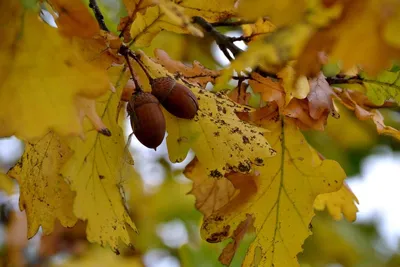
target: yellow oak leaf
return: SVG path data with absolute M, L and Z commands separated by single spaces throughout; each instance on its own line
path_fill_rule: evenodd
M 5 174 L 0 172 L 0 190 L 5 192 L 6 194 L 10 195 L 13 193 L 15 184 L 14 183 L 14 182 L 9 176 Z
M 302 250 L 301 246 L 310 233 L 309 225 L 314 215 L 313 205 L 317 195 L 339 190 L 346 175 L 338 163 L 331 160 L 320 160 L 314 149 L 311 148 L 295 124 L 288 119 L 280 118 L 277 112 L 270 120 L 266 120 L 259 122 L 270 131 L 264 135 L 274 146 L 278 155 L 267 160 L 265 166 L 257 168 L 253 175 L 242 175 L 241 179 L 230 179 L 237 190 L 245 190 L 249 185 L 257 187 L 253 195 L 246 195 L 246 201 L 241 201 L 240 194 L 229 203 L 204 220 L 201 230 L 202 237 L 209 242 L 219 242 L 231 236 L 235 238 L 234 231 L 249 215 L 253 218 L 257 236 L 250 246 L 242 266 L 300 266 L 295 256 Z M 243 180 L 249 180 L 245 184 Z
M 243 34 L 243 36 L 247 39 L 244 39 L 248 42 L 254 41 L 264 37 L 268 34 L 272 32 L 276 29 L 276 25 L 272 24 L 270 20 L 262 18 L 258 18 L 254 24 L 246 24 L 242 26 Z
M 109 245 L 114 251 L 118 252 L 120 238 L 127 245 L 132 246 L 129 234 L 131 230 L 137 230 L 125 208 L 120 190 L 120 182 L 125 179 L 134 176 L 132 166 L 128 164 L 123 133 L 116 120 L 117 110 L 122 89 L 129 78 L 128 73 L 119 67 L 114 67 L 109 70 L 110 79 L 114 82 L 117 93 L 110 92 L 98 100 L 96 107 L 101 118 L 111 131 L 112 135 L 108 137 L 89 129 L 84 140 L 76 138 L 70 142 L 70 146 L 74 153 L 69 161 L 63 166 L 61 173 L 69 182 L 72 190 L 76 192 L 76 196 L 74 204 L 74 212 L 77 217 L 83 220 L 87 220 L 87 236 L 89 241 L 99 243 L 103 245 Z
M 19 206 L 21 211 L 25 210 L 27 216 L 28 226 L 28 238 L 34 237 L 41 225 L 44 234 L 49 234 L 53 231 L 55 219 L 58 219 L 64 227 L 71 227 L 76 224 L 77 219 L 73 213 L 72 206 L 75 196 L 63 178 L 59 173 L 61 167 L 71 157 L 71 151 L 65 141 L 61 139 L 54 132 L 50 132 L 35 142 L 26 143 L 24 154 L 17 164 L 7 174 L 16 179 L 20 187 L 20 193 Z
M 215 94 L 178 79 L 178 81 L 184 84 L 194 93 L 198 100 L 199 105 L 199 109 L 196 116 L 192 120 L 180 119 L 163 110 L 167 123 L 167 131 L 168 133 L 167 142 L 169 153 L 169 157 L 172 162 L 180 162 L 184 160 L 190 148 L 192 148 L 199 160 L 203 165 L 206 170 L 208 175 L 216 178 L 223 177 L 225 173 L 233 170 L 241 172 L 249 172 L 253 165 L 262 165 L 266 158 L 270 157 L 275 155 L 275 151 L 271 148 L 267 141 L 263 136 L 264 129 L 252 125 L 241 120 L 237 117 L 236 112 L 250 112 L 250 108 L 235 103 L 224 94 L 220 93 Z M 154 78 L 159 77 L 172 76 L 169 72 L 160 65 L 141 52 L 140 55 L 140 60 Z M 146 91 L 151 91 L 149 83 L 142 83 L 147 79 L 142 70 L 137 64 L 133 64 L 136 72 L 139 76 L 143 86 Z
M 140 47 L 148 46 L 156 35 L 163 30 L 179 33 L 191 33 L 196 36 L 202 37 L 203 33 L 190 23 L 190 18 L 194 16 L 200 16 L 211 22 L 216 21 L 221 21 L 229 18 L 233 15 L 235 11 L 234 7 L 235 1 L 231 0 L 212 1 L 210 0 L 204 1 L 190 0 L 177 4 L 167 0 L 158 0 L 159 4 L 155 6 L 148 6 L 144 12 L 136 12 L 136 16 L 131 26 L 130 31 L 132 42 L 135 46 Z
M 37 14 L 30 10 L 23 11 L 18 1 L 1 1 L 0 10 L 10 10 L 0 17 L 1 30 L 2 41 L 0 45 L 0 107 L 0 136 L 6 136 L 15 135 L 23 139 L 34 139 L 45 135 L 49 129 L 60 135 L 81 135 L 82 129 L 79 118 L 79 108 L 74 101 L 77 96 L 93 99 L 105 93 L 109 87 L 109 83 L 106 73 L 86 62 L 76 50 L 72 48 L 69 41 L 60 35 L 57 29 L 51 27 L 40 20 Z
M 303 16 L 307 6 L 306 1 L 302 0 L 289 0 L 275 1 L 253 0 L 241 0 L 239 3 L 239 14 L 243 17 L 250 19 L 255 19 L 259 17 L 269 17 L 269 18 L 273 24 L 277 25 L 289 24 L 300 20 Z
M 326 208 L 331 215 L 335 220 L 340 220 L 342 217 L 342 212 L 344 216 L 348 221 L 355 221 L 358 210 L 356 203 L 359 204 L 358 199 L 350 189 L 346 183 L 343 183 L 342 187 L 338 191 L 330 193 L 321 194 L 316 197 L 314 204 L 314 208 L 317 210 L 323 210 Z
M 321 29 L 312 36 L 306 46 L 301 61 L 299 58 L 299 68 L 304 74 L 308 74 L 307 70 L 315 67 L 309 62 L 315 62 L 310 58 L 317 58 L 320 51 L 327 51 L 331 61 L 340 61 L 344 72 L 351 70 L 355 65 L 360 66 L 369 74 L 376 75 L 382 70 L 390 67 L 392 60 L 400 58 L 400 52 L 399 47 L 392 46 L 394 39 L 387 39 L 382 31 L 386 29 L 387 22 L 395 18 L 400 6 L 397 1 L 387 0 L 382 1 L 378 0 L 370 0 L 366 1 L 362 0 L 348 1 L 345 0 L 337 2 L 341 3 L 342 11 L 339 17 L 328 26 Z
M 282 83 L 286 93 L 286 103 L 288 104 L 293 97 L 297 98 L 298 99 L 304 99 L 309 94 L 310 90 L 310 85 L 307 79 L 307 77 L 303 76 L 301 76 L 297 77 L 294 69 L 292 65 L 296 62 L 290 62 L 290 64 L 289 64 L 278 73 L 278 77 L 282 79 Z

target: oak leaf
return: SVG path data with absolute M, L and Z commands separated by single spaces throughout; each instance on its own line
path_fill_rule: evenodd
M 114 251 L 118 252 L 120 238 L 127 245 L 132 246 L 130 238 L 130 230 L 137 231 L 124 205 L 119 185 L 121 181 L 134 175 L 131 165 L 127 165 L 125 143 L 122 130 L 116 120 L 117 109 L 122 90 L 129 77 L 126 72 L 119 67 L 114 67 L 109 70 L 109 74 L 117 89 L 116 93 L 110 92 L 96 102 L 97 113 L 102 114 L 101 118 L 111 131 L 112 135 L 109 137 L 102 135 L 95 131 L 90 131 L 90 127 L 86 127 L 87 131 L 85 140 L 76 138 L 70 142 L 70 146 L 74 153 L 69 161 L 65 164 L 61 170 L 62 175 L 69 181 L 72 190 L 76 192 L 76 196 L 74 204 L 74 212 L 77 217 L 83 220 L 87 220 L 87 236 L 89 241 L 99 243 L 103 245 L 109 245 Z
M 243 33 L 243 37 L 245 37 L 246 42 L 251 42 L 259 39 L 272 32 L 276 29 L 276 26 L 268 19 L 262 18 L 258 18 L 255 23 L 251 24 L 246 24 L 242 26 Z
M 11 10 L 0 18 L 0 23 L 7 26 L 1 28 L 0 32 L 2 39 L 0 46 L 0 102 L 1 109 L 0 114 L 0 136 L 6 136 L 15 135 L 23 139 L 32 139 L 44 136 L 51 128 L 56 134 L 65 135 L 77 135 L 82 133 L 82 127 L 79 120 L 79 109 L 76 105 L 75 98 L 79 96 L 93 99 L 105 93 L 109 87 L 107 75 L 101 70 L 86 62 L 76 50 L 72 48 L 68 40 L 61 36 L 57 29 L 51 27 L 42 22 L 34 12 L 30 10 L 23 11 L 18 1 L 7 1 L 1 3 L 1 10 Z M 32 58 L 40 59 L 33 62 Z
M 336 88 L 335 90 L 341 103 L 349 109 L 354 111 L 356 116 L 360 120 L 372 120 L 376 127 L 378 133 L 391 136 L 399 140 L 400 140 L 400 131 L 390 126 L 386 126 L 384 122 L 384 118 L 380 112 L 376 109 L 372 108 L 368 106 L 369 100 L 362 92 Z
M 199 61 L 194 61 L 192 66 L 188 66 L 181 62 L 170 58 L 168 54 L 163 50 L 159 49 L 155 49 L 154 53 L 158 63 L 162 65 L 166 69 L 175 76 L 181 77 L 190 83 L 195 84 L 204 89 L 208 82 L 215 83 L 215 79 L 220 75 L 220 71 L 216 70 L 212 70 L 205 68 Z
M 328 211 L 335 220 L 340 220 L 342 217 L 342 212 L 344 216 L 348 221 L 355 221 L 358 210 L 356 203 L 359 204 L 358 199 L 351 190 L 346 183 L 343 183 L 342 187 L 336 192 L 322 194 L 317 196 L 314 203 L 314 208 L 317 210 L 322 210 L 327 209 Z
M 371 101 L 375 104 L 379 106 L 383 105 L 385 101 L 390 99 L 396 101 L 400 106 L 400 71 L 391 71 L 384 70 L 380 74 L 373 78 L 369 76 L 365 73 L 361 73 L 360 75 L 362 79 L 362 83 L 367 90 L 366 94 Z
M 189 193 L 195 196 L 196 200 L 195 207 L 207 217 L 224 206 L 231 201 L 234 196 L 238 193 L 231 182 L 227 179 L 223 178 L 217 179 L 210 179 L 205 170 L 196 157 L 186 166 L 184 173 L 186 177 L 192 180 L 193 184 L 193 188 Z
M 340 60 L 342 63 L 342 68 L 345 72 L 357 65 L 361 66 L 368 73 L 374 75 L 380 71 L 390 66 L 392 60 L 400 57 L 400 51 L 398 47 L 392 46 L 390 40 L 388 43 L 382 35 L 382 30 L 387 24 L 390 19 L 396 17 L 396 13 L 400 6 L 396 1 L 378 1 L 374 0 L 362 1 L 363 0 L 349 1 L 338 1 L 342 6 L 342 11 L 339 17 L 327 27 L 319 30 L 309 41 L 302 54 L 304 56 L 299 63 L 299 70 L 303 69 L 303 73 L 308 74 L 308 70 L 314 66 L 302 62 L 313 62 L 312 58 L 317 58 L 320 51 L 327 51 L 331 60 L 335 61 Z M 388 12 L 390 10 L 394 11 Z
M 34 237 L 41 225 L 44 234 L 49 234 L 53 231 L 55 219 L 58 219 L 64 227 L 71 227 L 76 223 L 77 219 L 73 213 L 72 206 L 75 196 L 59 172 L 63 164 L 68 161 L 71 155 L 71 151 L 65 141 L 52 132 L 50 132 L 35 142 L 30 142 L 26 144 L 24 154 L 17 164 L 7 174 L 16 179 L 20 187 L 20 193 L 19 206 L 21 211 L 25 209 L 28 223 L 28 238 Z
M 280 82 L 272 80 L 272 79 L 268 77 L 264 77 L 256 72 L 252 72 L 251 77 L 252 79 L 249 80 L 249 84 L 252 88 L 254 92 L 256 92 L 261 93 L 262 97 L 263 100 L 269 102 L 275 101 L 281 109 L 282 108 L 283 108 L 285 104 L 285 92 Z
M 263 136 L 263 129 L 242 121 L 237 117 L 236 112 L 248 112 L 252 109 L 240 105 L 229 99 L 225 94 L 219 93 L 215 94 L 188 83 L 184 84 L 194 93 L 198 100 L 199 106 L 199 110 L 193 120 L 178 119 L 163 109 L 167 124 L 167 130 L 168 134 L 167 141 L 169 157 L 172 162 L 181 162 L 186 156 L 190 148 L 194 150 L 199 160 L 203 165 L 206 170 L 208 175 L 215 178 L 223 177 L 225 173 L 234 170 L 241 172 L 249 172 L 253 165 L 262 165 L 265 159 L 275 155 L 274 151 Z M 172 76 L 169 72 L 160 65 L 146 56 L 144 53 L 140 53 L 140 59 L 149 72 L 155 77 L 159 77 Z M 139 66 L 134 64 L 135 70 L 139 76 L 141 81 L 148 80 Z M 145 89 L 150 92 L 150 85 L 147 83 L 142 85 Z M 179 80 L 177 82 L 184 82 Z
M 219 242 L 229 237 L 241 222 L 246 220 L 248 215 L 254 217 L 254 226 L 256 230 L 256 238 L 251 244 L 243 263 L 244 266 L 258 265 L 263 266 L 299 266 L 296 256 L 301 250 L 301 245 L 310 233 L 309 225 L 314 214 L 313 207 L 314 201 L 318 194 L 333 192 L 340 189 L 342 182 L 346 175 L 337 162 L 330 160 L 320 160 L 314 149 L 309 146 L 297 127 L 288 119 L 280 118 L 277 113 L 272 120 L 262 121 L 262 125 L 271 131 L 264 135 L 271 142 L 277 150 L 277 156 L 268 159 L 265 166 L 257 168 L 253 175 L 246 175 L 237 181 L 231 180 L 236 189 L 245 190 L 250 185 L 255 186 L 256 190 L 250 197 L 246 194 L 247 200 L 242 202 L 239 195 L 221 209 L 205 219 L 201 231 L 202 237 L 210 242 Z M 243 179 L 249 182 L 243 183 Z

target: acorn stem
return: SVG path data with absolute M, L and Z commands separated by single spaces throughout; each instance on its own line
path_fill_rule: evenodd
M 129 58 L 127 55 L 124 55 L 124 57 L 126 61 L 130 71 L 132 80 L 134 81 L 135 86 L 135 90 L 136 92 L 141 91 L 142 91 L 141 87 L 136 79 L 134 74 L 133 69 L 130 63 Z
M 151 84 L 154 79 L 151 76 L 147 70 L 147 69 L 140 60 L 136 54 L 134 54 L 130 49 L 128 53 L 136 62 L 137 62 L 142 69 L 149 80 L 150 84 Z

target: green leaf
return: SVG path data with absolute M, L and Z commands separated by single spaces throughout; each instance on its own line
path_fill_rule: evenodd
M 367 90 L 367 96 L 373 103 L 377 105 L 381 105 L 387 100 L 391 99 L 395 100 L 400 105 L 400 71 L 394 72 L 388 71 L 384 71 L 377 76 L 378 77 L 372 78 L 363 73 L 359 75 L 363 78 L 363 83 Z

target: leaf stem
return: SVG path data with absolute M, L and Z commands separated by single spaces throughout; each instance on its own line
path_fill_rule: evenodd
M 98 6 L 96 0 L 89 0 L 89 6 L 93 11 L 96 19 L 101 29 L 105 31 L 110 32 L 106 25 L 104 21 L 104 17 L 101 12 L 101 11 Z

